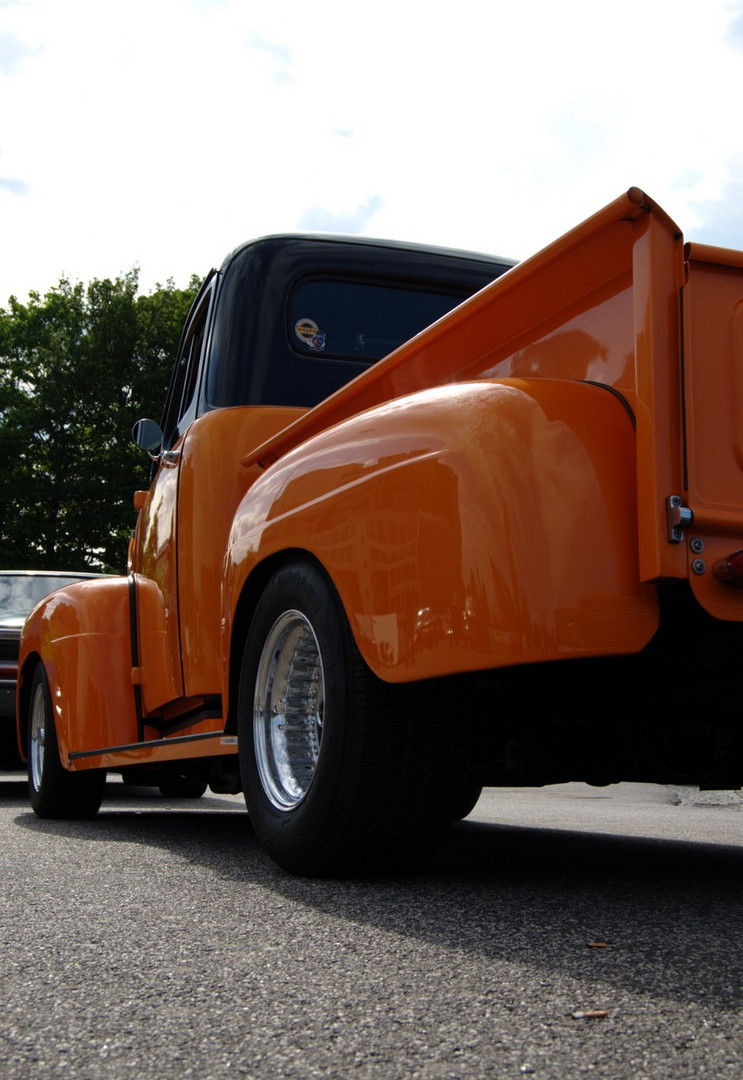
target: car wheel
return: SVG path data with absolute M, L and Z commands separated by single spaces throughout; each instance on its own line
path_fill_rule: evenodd
M 28 720 L 29 795 L 32 808 L 39 817 L 62 819 L 88 818 L 96 814 L 102 801 L 105 784 L 105 770 L 91 770 L 72 772 L 65 769 L 61 762 L 47 677 L 43 665 L 39 663 L 32 679 Z
M 451 794 L 463 781 L 451 764 L 456 757 L 441 731 L 432 696 L 416 688 L 393 686 L 378 679 L 366 665 L 358 650 L 337 593 L 325 575 L 311 563 L 297 562 L 278 571 L 268 584 L 256 608 L 245 646 L 238 703 L 238 736 L 243 789 L 252 825 L 266 852 L 284 868 L 294 873 L 331 876 L 413 869 L 427 858 L 451 821 Z

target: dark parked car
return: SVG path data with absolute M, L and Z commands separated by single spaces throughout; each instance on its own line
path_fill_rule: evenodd
M 0 767 L 11 768 L 21 764 L 16 745 L 15 724 L 15 706 L 18 650 L 21 631 L 27 616 L 40 600 L 58 588 L 86 578 L 100 576 L 95 574 L 71 572 L 16 571 L 0 571 Z

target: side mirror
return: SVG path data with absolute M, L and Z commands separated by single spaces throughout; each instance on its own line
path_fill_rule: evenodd
M 163 435 L 159 425 L 151 419 L 142 419 L 136 422 L 132 430 L 132 436 L 134 443 L 154 460 L 158 460 L 158 453 L 163 443 Z

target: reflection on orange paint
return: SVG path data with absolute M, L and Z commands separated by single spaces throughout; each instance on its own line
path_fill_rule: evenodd
M 146 739 L 154 744 L 161 736 L 151 722 L 218 701 L 222 715 L 190 725 L 199 735 L 220 730 L 230 706 L 230 687 L 263 568 L 299 549 L 319 561 L 335 584 L 363 657 L 380 678 L 397 682 L 517 664 L 636 652 L 646 646 L 658 624 L 657 582 L 690 579 L 701 604 L 717 618 L 743 620 L 743 594 L 712 575 L 712 563 L 743 546 L 743 254 L 685 246 L 678 228 L 651 200 L 635 189 L 497 281 L 311 410 L 250 407 L 209 411 L 191 423 L 140 506 L 130 563 L 141 598 L 137 635 L 143 658 L 132 672 L 125 584 L 82 586 L 32 619 L 23 648 L 44 656 L 62 722 L 64 748 L 100 749 L 99 763 L 131 762 L 102 749 L 137 738 L 131 681 L 142 688 Z M 679 537 L 668 537 L 667 500 L 672 495 L 694 514 L 694 524 Z
M 688 482 L 688 502 L 695 519 L 688 531 L 689 578 L 699 602 L 716 618 L 739 620 L 743 609 L 743 590 L 722 583 L 711 571 L 715 563 L 742 547 L 743 529 L 743 254 L 699 245 L 687 246 L 688 282 L 684 291 L 686 384 L 685 391 L 686 447 Z
M 633 430 L 626 408 L 604 389 L 557 380 L 490 380 L 458 384 L 400 399 L 321 434 L 288 454 L 257 481 L 236 515 L 229 554 L 225 614 L 227 619 L 251 567 L 298 543 L 331 571 L 364 658 L 382 678 L 397 681 L 529 661 L 633 651 L 643 647 L 657 626 L 655 589 L 638 581 Z
M 137 740 L 137 724 L 131 685 L 131 656 L 127 634 L 129 623 L 128 584 L 126 579 L 110 578 L 81 582 L 57 591 L 32 613 L 24 629 L 20 667 L 25 666 L 25 656 L 43 656 L 49 680 L 62 761 L 66 762 L 69 754 L 93 747 L 123 744 Z

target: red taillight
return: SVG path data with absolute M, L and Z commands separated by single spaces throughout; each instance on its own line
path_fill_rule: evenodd
M 728 556 L 717 561 L 713 567 L 713 574 L 721 581 L 727 584 L 743 588 L 743 550 L 739 550 Z

